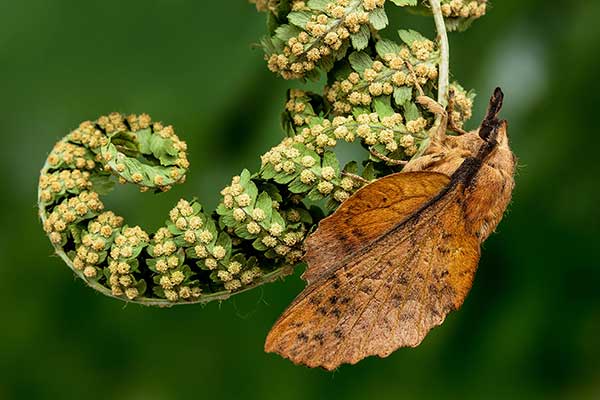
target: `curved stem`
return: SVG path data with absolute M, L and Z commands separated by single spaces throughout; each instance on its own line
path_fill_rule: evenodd
M 60 245 L 53 244 L 55 254 L 60 257 L 76 276 L 86 283 L 86 285 L 108 297 L 128 303 L 137 304 L 145 306 L 167 308 L 180 305 L 193 304 L 205 304 L 217 300 L 221 301 L 226 300 L 233 296 L 250 290 L 267 283 L 273 282 L 286 276 L 291 275 L 294 271 L 294 266 L 285 266 L 264 274 L 249 285 L 240 290 L 234 291 L 230 291 L 224 290 L 208 294 L 202 294 L 198 299 L 179 302 L 171 302 L 166 299 L 143 297 L 139 297 L 132 300 L 122 297 L 113 295 L 110 289 L 109 289 L 95 280 L 88 279 L 80 270 L 76 269 L 73 262 Z M 40 200 L 40 189 L 38 189 L 38 214 L 42 224 L 44 226 L 47 218 L 47 211 Z M 46 174 L 50 168 L 47 160 L 41 170 L 41 174 Z
M 429 0 L 434 18 L 441 52 L 441 57 L 439 71 L 438 94 L 438 102 L 444 107 L 448 105 L 449 77 L 449 44 L 447 31 L 443 15 L 441 9 L 440 0 Z

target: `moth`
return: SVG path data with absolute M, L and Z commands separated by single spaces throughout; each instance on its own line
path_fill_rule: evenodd
M 308 266 L 302 277 L 308 282 L 306 287 L 276 322 L 266 339 L 265 351 L 278 353 L 297 364 L 332 370 L 345 363 L 353 364 L 369 356 L 387 357 L 400 347 L 417 347 L 431 329 L 442 324 L 449 313 L 460 308 L 472 286 L 481 253 L 481 245 L 497 227 L 510 201 L 514 185 L 515 157 L 510 150 L 506 122 L 498 119 L 504 97 L 501 89 L 496 89 L 483 122 L 477 131 L 455 136 L 445 136 L 445 128 L 423 155 L 408 163 L 403 171 L 378 180 L 359 190 L 333 214 L 320 222 L 318 228 L 306 241 L 305 260 Z

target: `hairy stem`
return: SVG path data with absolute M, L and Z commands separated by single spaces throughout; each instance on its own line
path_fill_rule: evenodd
M 441 52 L 441 58 L 439 66 L 438 97 L 438 102 L 444 107 L 448 105 L 449 79 L 449 44 L 446 26 L 442 13 L 440 4 L 440 0 L 429 0 L 434 18 Z

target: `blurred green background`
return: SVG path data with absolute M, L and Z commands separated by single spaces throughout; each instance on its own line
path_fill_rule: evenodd
M 168 194 L 150 197 L 122 187 L 107 203 L 131 222 L 152 230 L 160 225 L 178 198 L 198 196 L 210 210 L 216 204 L 219 189 L 244 167 L 258 169 L 258 155 L 280 140 L 279 116 L 288 84 L 267 72 L 260 51 L 250 48 L 264 32 L 264 19 L 242 0 L 201 1 L 181 0 L 78 1 L 70 0 L 0 1 L 0 167 L 3 172 L 0 205 L 0 399 L 181 399 L 185 398 L 300 399 L 506 398 L 549 399 L 600 399 L 600 264 L 598 260 L 600 203 L 598 108 L 600 104 L 600 1 L 503 0 L 495 2 L 490 14 L 466 33 L 452 36 L 452 64 L 455 77 L 481 94 L 472 127 L 481 116 L 494 86 L 502 85 L 507 97 L 503 116 L 510 121 L 513 148 L 521 160 L 514 201 L 497 234 L 488 240 L 474 287 L 462 310 L 453 314 L 416 349 L 401 349 L 385 360 L 372 358 L 332 373 L 295 366 L 277 356 L 263 353 L 263 339 L 278 315 L 304 286 L 298 275 L 239 296 L 230 302 L 162 310 L 123 305 L 85 288 L 53 254 L 36 216 L 36 187 L 39 170 L 52 145 L 78 123 L 112 111 L 147 113 L 176 127 L 178 134 L 190 143 L 192 167 L 188 182 Z M 431 32 L 430 20 L 404 16 L 389 6 L 393 28 L 407 25 Z

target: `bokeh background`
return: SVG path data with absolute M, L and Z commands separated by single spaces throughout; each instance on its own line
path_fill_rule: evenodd
M 78 123 L 112 111 L 147 113 L 173 125 L 190 146 L 192 166 L 188 183 L 166 195 L 150 196 L 123 187 L 108 199 L 109 205 L 132 222 L 152 230 L 160 225 L 177 198 L 198 196 L 208 209 L 216 205 L 219 189 L 244 167 L 259 168 L 258 155 L 280 140 L 279 116 L 288 84 L 267 72 L 260 51 L 250 48 L 265 31 L 263 17 L 242 0 L 201 1 L 183 0 L 76 1 L 72 0 L 1 0 L 0 8 L 0 163 L 2 195 L 0 199 L 0 399 L 181 399 L 185 398 L 238 399 L 356 399 L 451 398 L 600 399 L 600 214 L 599 143 L 600 71 L 600 1 L 505 0 L 494 2 L 492 12 L 466 33 L 452 36 L 452 66 L 455 77 L 480 93 L 475 121 L 482 117 L 489 93 L 499 84 L 508 96 L 503 116 L 510 120 L 513 146 L 520 160 L 514 201 L 497 234 L 487 242 L 474 288 L 461 311 L 453 314 L 416 349 L 401 349 L 386 359 L 369 359 L 332 373 L 295 366 L 277 356 L 263 353 L 263 339 L 278 315 L 304 286 L 297 275 L 222 303 L 162 310 L 123 305 L 85 288 L 53 254 L 36 217 L 36 186 L 39 170 L 51 146 Z M 409 26 L 432 32 L 431 22 L 390 8 L 392 27 Z

